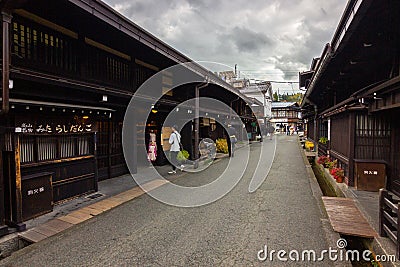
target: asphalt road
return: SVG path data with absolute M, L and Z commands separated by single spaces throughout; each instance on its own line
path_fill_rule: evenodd
M 328 248 L 321 220 L 322 215 L 311 190 L 310 182 L 299 148 L 296 136 L 278 136 L 277 150 L 271 170 L 266 180 L 256 192 L 249 194 L 248 187 L 256 166 L 260 145 L 256 143 L 251 145 L 250 162 L 243 178 L 231 192 L 216 202 L 196 208 L 178 208 L 161 203 L 146 195 L 140 197 L 68 230 L 61 234 L 25 248 L 0 262 L 0 265 L 25 266 L 225 266 L 229 265 L 242 266 L 329 266 L 329 262 L 284 262 L 277 260 L 276 255 L 273 262 L 267 260 L 263 262 L 258 260 L 257 253 L 267 245 L 269 250 L 296 250 L 300 252 L 305 249 L 320 251 Z M 176 179 L 177 184 L 192 186 L 206 183 L 213 180 L 227 165 L 227 159 L 223 159 L 201 173 L 185 175 Z M 241 157 L 243 153 L 239 150 L 234 157 Z

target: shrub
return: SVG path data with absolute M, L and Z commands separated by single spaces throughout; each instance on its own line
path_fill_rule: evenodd
M 320 137 L 319 142 L 319 143 L 324 144 L 326 144 L 328 142 L 328 138 L 326 137 Z
M 334 168 L 337 167 L 337 160 L 333 160 L 335 161 L 327 161 L 329 162 L 325 163 L 325 167 L 329 169 L 330 171 Z
M 182 150 L 178 152 L 177 156 L 177 160 L 180 161 L 184 161 L 188 159 L 190 155 L 189 155 L 188 151 L 184 150 Z
M 227 140 L 222 138 L 220 138 L 216 140 L 216 146 L 217 152 L 226 154 L 230 151 L 228 151 L 228 147 Z
M 305 143 L 305 148 L 308 150 L 313 150 L 314 148 L 314 143 L 310 141 L 307 140 Z

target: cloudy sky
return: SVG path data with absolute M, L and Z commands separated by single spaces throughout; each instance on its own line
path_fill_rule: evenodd
M 331 40 L 347 1 L 343 0 L 255 0 L 251 1 L 239 0 L 105 0 L 105 2 L 140 26 L 194 60 L 199 61 L 210 61 L 220 63 L 220 67 L 203 64 L 214 71 L 230 70 L 236 63 L 241 75 L 251 79 L 255 79 L 275 81 L 298 81 L 298 72 L 309 69 L 312 58 L 320 56 L 325 44 Z M 281 84 L 275 83 L 272 89 L 283 92 L 292 91 L 290 84 Z M 294 90 L 299 86 L 294 84 Z

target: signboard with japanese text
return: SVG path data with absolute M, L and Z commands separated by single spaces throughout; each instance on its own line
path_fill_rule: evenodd
M 371 161 L 363 160 L 355 160 L 355 169 L 356 173 L 355 186 L 358 190 L 371 191 L 377 192 L 381 188 L 386 188 L 386 164 L 382 162 Z
M 22 212 L 23 220 L 28 220 L 35 217 L 53 210 L 53 206 L 52 179 L 52 173 L 48 172 L 41 173 L 36 173 L 28 175 L 22 177 L 22 185 L 21 189 L 22 197 Z
M 58 134 L 91 133 L 96 132 L 96 128 L 94 122 L 82 119 L 81 120 L 75 119 L 70 120 L 72 121 L 60 120 L 51 120 L 51 119 L 44 121 L 24 119 L 20 118 L 22 119 L 16 120 L 15 127 L 15 133 L 30 134 Z

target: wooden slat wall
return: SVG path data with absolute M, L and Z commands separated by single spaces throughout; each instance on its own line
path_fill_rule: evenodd
M 330 143 L 331 149 L 336 151 L 345 156 L 346 157 L 348 157 L 348 146 L 350 138 L 349 135 L 349 126 L 348 122 L 349 116 L 348 114 L 341 114 L 330 118 L 332 119 L 331 120 L 331 139 Z

